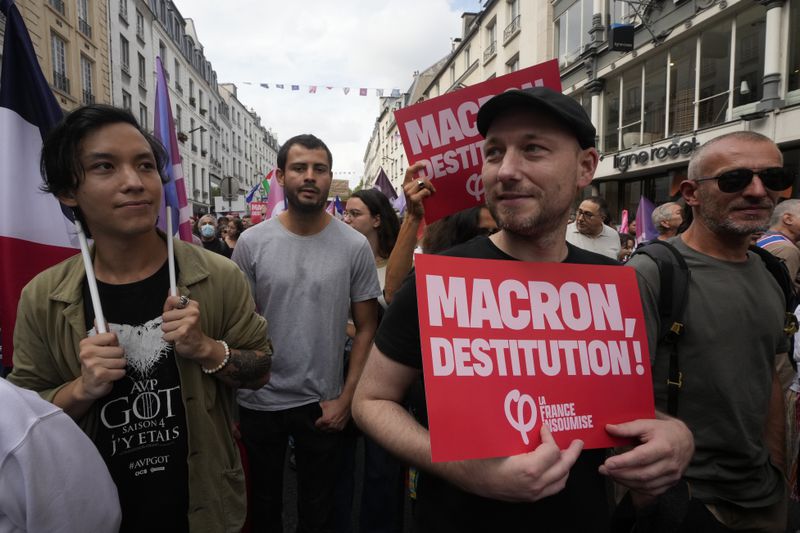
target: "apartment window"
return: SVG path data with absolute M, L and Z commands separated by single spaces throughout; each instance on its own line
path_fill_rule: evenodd
M 55 10 L 62 15 L 65 15 L 65 5 L 63 0 L 49 0 L 49 5 Z
M 196 151 L 195 136 L 195 131 L 196 131 L 194 118 L 190 118 L 190 127 L 191 143 L 194 151 Z
M 138 79 L 140 87 L 145 88 L 147 87 L 146 82 L 147 84 L 146 69 L 146 61 L 144 56 L 140 53 L 138 53 Z
M 699 95 L 697 112 L 698 116 L 698 127 L 702 128 L 725 122 L 729 102 L 731 47 L 731 24 L 729 19 L 703 32 L 700 37 L 700 47 L 701 51 L 698 78 Z
M 162 62 L 162 66 L 163 66 L 165 70 L 165 72 L 168 67 L 167 62 L 167 56 L 166 58 L 167 53 L 166 46 L 163 42 L 164 41 L 159 41 L 159 56 Z
M 144 130 L 148 130 L 148 111 L 146 105 L 140 103 L 139 108 L 139 121 L 140 125 Z
M 504 30 L 504 43 L 507 42 L 519 33 L 520 29 L 519 0 L 507 0 L 508 4 L 508 24 Z
M 177 131 L 183 131 L 182 126 L 182 108 L 178 105 L 176 105 L 175 122 L 175 124 Z
M 189 98 L 190 104 L 193 108 L 194 107 L 196 106 L 194 94 L 194 83 L 192 79 L 190 77 L 189 82 Z
M 517 52 L 510 60 L 506 62 L 506 73 L 511 73 L 519 70 L 519 55 Z
M 734 107 L 758 101 L 762 98 L 762 84 L 764 69 L 766 31 L 766 9 L 762 6 L 754 6 L 737 17 L 736 22 L 736 55 L 734 63 L 734 87 L 739 89 L 734 91 Z
M 485 31 L 487 45 L 484 51 L 484 62 L 488 61 L 496 55 L 496 37 L 497 31 L 496 22 L 496 18 L 490 21 L 487 25 Z
M 616 23 L 633 24 L 635 25 L 641 23 L 641 19 L 638 16 L 634 4 L 629 0 L 611 0 L 611 12 L 612 22 Z M 591 0 L 587 3 L 591 4 Z M 637 7 L 640 4 L 636 3 Z
M 471 64 L 471 46 L 469 45 L 464 48 L 464 71 L 468 70 Z
M 78 0 L 77 3 L 78 25 L 78 30 L 88 38 L 92 38 L 92 29 L 89 23 L 89 11 L 88 0 Z
M 93 86 L 93 63 L 85 56 L 81 55 L 80 61 L 81 65 L 81 75 L 83 91 L 82 94 L 82 102 L 87 105 L 94 103 Z
M 120 43 L 121 65 L 121 69 L 124 73 L 129 75 L 130 71 L 130 57 L 129 42 L 124 36 L 120 36 Z
M 607 81 L 604 94 L 604 138 L 603 151 L 608 152 L 618 151 L 619 147 L 619 123 L 620 101 L 620 77 L 614 77 Z
M 626 72 L 622 77 L 622 95 L 621 110 L 622 108 L 621 126 L 622 148 L 625 149 L 641 144 L 641 127 L 642 119 L 641 115 L 642 89 L 642 68 L 635 68 Z
M 451 87 L 455 82 L 456 77 L 455 72 L 455 65 L 451 64 L 449 68 L 450 83 Z
M 145 29 L 144 18 L 141 12 L 138 9 L 136 12 L 136 34 L 138 39 L 144 42 L 144 33 Z
M 590 40 L 589 32 L 592 22 L 592 0 L 576 0 L 556 21 L 556 40 L 558 53 L 559 65 L 563 68 L 577 61 L 584 47 Z
M 119 0 L 119 17 L 124 21 L 127 23 L 128 15 L 128 1 L 126 0 Z
M 692 39 L 674 46 L 670 51 L 669 67 L 670 71 L 669 104 L 670 108 L 669 115 L 669 134 L 674 135 L 688 132 L 694 130 L 694 102 L 696 47 L 696 40 Z
M 645 144 L 659 140 L 665 137 L 666 101 L 667 71 L 667 53 L 662 53 L 647 61 L 644 66 L 644 79 L 643 134 L 642 143 Z
M 69 81 L 67 77 L 66 56 L 66 42 L 56 34 L 51 34 L 51 48 L 53 68 L 53 84 L 55 88 L 69 94 Z
M 132 99 L 131 94 L 124 90 L 122 90 L 122 107 L 127 110 L 131 112 L 132 104 Z
M 791 0 L 790 5 L 789 42 L 787 88 L 789 91 L 800 90 L 800 0 Z

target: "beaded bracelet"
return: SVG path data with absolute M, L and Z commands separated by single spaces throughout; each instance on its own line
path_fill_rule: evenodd
M 215 340 L 219 343 L 224 347 L 225 352 L 225 356 L 223 360 L 215 368 L 211 369 L 207 369 L 201 365 L 201 369 L 205 374 L 209 375 L 214 374 L 218 372 L 224 368 L 229 362 L 231 353 L 228 344 L 223 340 Z

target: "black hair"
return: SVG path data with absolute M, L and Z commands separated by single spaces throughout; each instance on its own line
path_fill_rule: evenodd
M 587 198 L 582 201 L 589 201 L 593 203 L 598 206 L 599 213 L 602 218 L 604 223 L 609 223 L 609 214 L 608 205 L 605 199 L 599 196 L 592 196 Z
M 301 134 L 288 139 L 281 147 L 277 156 L 277 166 L 284 174 L 289 150 L 293 145 L 298 144 L 310 150 L 319 149 L 324 149 L 327 155 L 329 166 L 332 170 L 332 153 L 323 141 L 311 134 Z
M 168 161 L 168 154 L 159 140 L 142 128 L 132 114 L 127 110 L 103 104 L 95 104 L 80 107 L 69 113 L 45 136 L 41 153 L 40 170 L 44 182 L 41 189 L 58 197 L 75 191 L 85 176 L 84 169 L 80 161 L 80 147 L 85 138 L 98 129 L 111 124 L 123 123 L 131 125 L 139 131 L 148 143 L 154 155 L 159 174 L 164 182 L 165 178 L 164 169 Z
M 481 209 L 485 206 L 477 206 L 454 213 L 431 224 L 426 228 L 422 246 L 424 252 L 432 254 L 441 252 L 456 245 L 470 240 L 478 235 L 486 235 L 487 231 L 479 226 Z
M 380 217 L 380 224 L 377 230 L 378 234 L 378 252 L 381 257 L 388 258 L 395 244 L 399 231 L 399 220 L 395 211 L 385 194 L 377 189 L 363 189 L 353 193 L 350 198 L 358 198 L 365 204 L 371 215 Z
M 244 230 L 245 229 L 243 223 L 241 219 L 237 217 L 237 218 L 230 219 L 228 224 L 233 223 L 236 229 L 236 239 L 239 239 L 238 238 Z M 228 234 L 230 237 L 230 230 Z

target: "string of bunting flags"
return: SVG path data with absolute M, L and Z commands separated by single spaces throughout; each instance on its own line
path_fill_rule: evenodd
M 293 84 L 275 83 L 269 82 L 265 83 L 257 82 L 242 82 L 246 85 L 257 85 L 264 89 L 273 90 L 279 90 L 300 92 L 314 94 L 321 93 L 324 91 L 342 91 L 344 95 L 351 95 L 368 96 L 370 92 L 379 97 L 389 96 L 392 97 L 401 97 L 401 90 L 396 88 L 391 89 L 358 87 L 360 88 L 326 85 L 307 85 Z

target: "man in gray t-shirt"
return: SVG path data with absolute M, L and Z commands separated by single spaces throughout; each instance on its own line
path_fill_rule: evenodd
M 350 418 L 350 403 L 377 326 L 377 298 L 381 293 L 371 248 L 363 235 L 328 215 L 324 210 L 332 178 L 330 152 L 323 142 L 311 135 L 301 135 L 288 140 L 278 154 L 277 178 L 288 200 L 287 211 L 242 233 L 232 257 L 249 279 L 258 310 L 267 320 L 274 353 L 270 384 L 256 391 L 239 391 L 238 399 L 241 410 L 241 433 L 249 456 L 253 530 L 258 531 L 282 531 L 283 466 L 288 435 L 294 436 L 298 482 L 298 529 L 307 532 L 333 529 L 333 493 L 340 454 L 341 432 Z M 342 370 L 348 313 L 352 313 L 356 330 L 346 377 Z
M 759 257 L 748 251 L 751 233 L 766 226 L 780 191 L 792 183 L 785 177 L 781 152 L 770 139 L 751 132 L 738 132 L 713 139 L 695 152 L 689 164 L 688 179 L 681 184 L 681 193 L 693 211 L 693 222 L 683 234 L 668 240 L 684 258 L 691 273 L 684 319 L 685 330 L 677 345 L 681 385 L 677 392 L 677 416 L 689 426 L 695 438 L 695 454 L 685 474 L 693 498 L 705 504 L 698 506 L 707 518 L 733 530 L 785 531 L 786 501 L 783 477 L 783 409 L 781 389 L 776 376 L 776 357 L 786 357 L 787 339 L 783 333 L 784 297 L 780 288 Z M 660 286 L 659 270 L 651 258 L 637 254 L 627 263 L 637 269 L 647 325 L 657 409 L 666 407 L 670 345 L 658 341 Z M 694 522 L 685 530 L 711 530 L 710 525 L 697 529 Z

